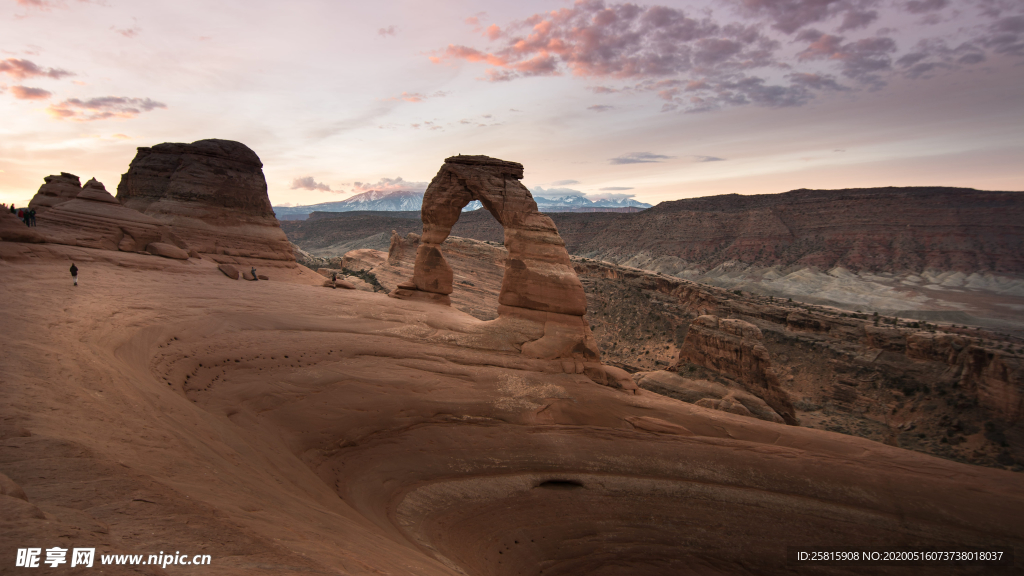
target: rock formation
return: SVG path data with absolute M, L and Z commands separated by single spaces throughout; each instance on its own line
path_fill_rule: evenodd
M 447 239 L 463 208 L 476 199 L 502 226 L 508 255 L 499 299 L 498 318 L 514 319 L 542 328 L 542 333 L 521 343 L 523 354 L 539 358 L 575 357 L 596 362 L 600 356 L 583 317 L 586 312 L 586 298 L 564 245 L 552 220 L 539 212 L 531 194 L 519 181 L 523 176 L 523 165 L 482 156 L 459 156 L 447 158 L 425 193 L 422 211 L 423 232 L 417 249 L 412 280 L 398 286 L 392 295 L 397 298 L 424 299 L 450 305 L 450 295 L 453 290 L 453 272 L 441 252 L 441 244 Z
M 63 172 L 59 175 L 52 175 L 44 177 L 44 183 L 30 202 L 28 208 L 39 210 L 51 207 L 73 199 L 78 196 L 82 189 L 79 177 L 69 173 Z
M 269 199 L 261 161 L 253 151 L 241 143 L 225 140 L 209 139 L 188 144 L 166 143 L 150 147 L 141 147 L 118 186 L 117 199 L 124 205 L 172 226 L 200 253 L 216 254 L 275 260 L 294 261 L 293 252 L 273 213 Z
M 40 243 L 48 241 L 45 236 L 38 232 L 37 228 L 28 227 L 16 215 L 11 213 L 7 210 L 0 210 L 0 240 L 10 242 L 33 243 Z
M 679 353 L 676 370 L 689 363 L 712 370 L 743 385 L 749 391 L 761 398 L 789 424 L 797 425 L 796 413 L 787 395 L 780 387 L 776 373 L 772 368 L 769 352 L 761 343 L 762 335 L 761 330 L 747 321 L 732 319 L 720 319 L 712 314 L 697 317 L 690 325 L 689 331 Z
M 728 386 L 721 383 L 697 379 L 689 379 L 668 371 L 655 371 L 634 374 L 633 378 L 642 389 L 650 391 L 700 406 L 749 417 L 754 417 L 771 422 L 784 423 L 783 419 L 759 397 L 737 387 Z
M 176 257 L 188 254 L 180 251 L 185 245 L 166 224 L 130 208 L 124 207 L 106 190 L 102 183 L 92 178 L 73 199 L 55 205 L 37 215 L 38 229 L 46 234 L 52 242 L 85 247 L 130 252 L 145 252 L 153 244 L 159 244 L 154 249 L 154 253 L 170 254 L 162 245 L 177 248 Z

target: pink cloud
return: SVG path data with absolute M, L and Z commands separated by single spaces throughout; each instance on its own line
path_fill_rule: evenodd
M 141 29 L 136 25 L 129 28 L 120 29 L 113 26 L 110 29 L 127 38 L 133 38 L 137 36 Z
M 290 189 L 320 190 L 318 191 L 332 191 L 330 186 L 324 183 L 316 182 L 312 176 L 294 178 Z
M 28 60 L 13 58 L 8 58 L 4 60 L 0 60 L 0 73 L 4 73 L 18 79 L 24 79 L 39 76 L 44 76 L 57 79 L 75 74 L 65 70 L 52 68 L 43 68 Z
M 447 96 L 450 92 L 438 91 L 430 95 L 426 95 L 416 92 L 403 92 L 398 96 L 385 99 L 385 101 L 403 101 L 415 103 L 421 102 L 427 99 Z
M 577 77 L 620 80 L 633 84 L 617 88 L 598 86 L 589 88 L 598 95 L 621 91 L 648 92 L 664 101 L 662 110 L 706 111 L 728 106 L 751 104 L 773 107 L 800 106 L 825 91 L 882 88 L 893 75 L 919 79 L 933 72 L 986 61 L 986 52 L 1024 57 L 1024 15 L 1013 14 L 1014 0 L 977 0 L 990 24 L 973 28 L 974 38 L 946 47 L 944 37 L 924 38 L 909 52 L 895 41 L 912 35 L 907 31 L 882 28 L 848 40 L 847 31 L 863 30 L 884 18 L 879 13 L 935 13 L 955 4 L 946 0 L 728 0 L 744 20 L 722 21 L 707 13 L 662 6 L 647 6 L 630 3 L 609 4 L 601 0 L 578 0 L 570 7 L 534 14 L 524 19 L 481 29 L 480 14 L 465 20 L 490 41 L 483 47 L 452 44 L 429 55 L 433 63 L 461 61 L 488 65 L 479 79 L 492 82 L 507 82 L 530 76 L 572 75 Z M 835 79 L 840 76 L 851 81 L 846 87 Z
M 139 98 L 117 97 L 108 96 L 84 100 L 73 98 L 48 107 L 47 112 L 52 117 L 58 119 L 67 119 L 77 121 L 92 121 L 116 118 L 121 119 L 131 119 L 143 112 L 151 111 L 158 108 L 166 108 L 165 104 L 146 98 Z
M 11 91 L 15 98 L 29 100 L 43 100 L 51 97 L 52 93 L 44 89 L 28 87 L 18 85 L 11 87 Z
M 353 182 L 353 192 L 359 193 L 371 191 L 391 192 L 398 191 L 406 191 L 421 192 L 426 190 L 428 182 L 411 182 L 405 181 L 402 177 L 390 178 L 385 177 L 374 183 Z

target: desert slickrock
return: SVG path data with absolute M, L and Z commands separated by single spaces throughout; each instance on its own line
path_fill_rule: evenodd
M 711 408 L 624 386 L 622 370 L 594 370 L 597 355 L 551 346 L 546 354 L 530 354 L 528 344 L 547 337 L 567 343 L 589 329 L 574 267 L 563 263 L 557 232 L 533 214 L 511 166 L 488 159 L 446 163 L 438 177 L 449 178 L 415 250 L 412 290 L 448 296 L 443 261 L 452 207 L 471 194 L 488 201 L 509 232 L 507 264 L 496 319 L 486 321 L 429 298 L 389 298 L 382 292 L 322 289 L 324 277 L 306 268 L 275 268 L 270 281 L 245 282 L 225 276 L 213 258 L 169 259 L 148 254 L 53 243 L 0 242 L 0 299 L 17 307 L 0 317 L 0 378 L 0 557 L 11 572 L 17 547 L 95 547 L 98 554 L 210 554 L 212 565 L 187 567 L 189 574 L 600 575 L 792 574 L 787 546 L 963 546 L 1017 548 L 1024 546 L 1024 488 L 1017 473 L 959 463 L 851 436 L 731 414 L 744 399 L 727 393 Z M 789 315 L 794 309 L 758 308 L 698 287 L 665 283 L 701 311 L 718 317 L 717 330 L 745 305 L 747 313 Z M 389 265 L 382 254 L 353 254 L 345 269 L 363 261 L 379 269 Z M 946 344 L 912 341 L 915 354 L 943 356 Z M 726 334 L 756 342 L 753 331 L 737 322 Z M 144 567 L 95 566 L 105 574 L 134 574 Z M 819 566 L 816 574 L 851 574 L 849 566 Z M 71 260 L 79 267 L 80 285 L 73 288 L 67 273 Z M 507 173 L 508 206 L 494 194 Z M 941 567 L 944 574 L 976 574 L 973 567 Z M 906 568 L 870 567 L 873 574 L 906 574 Z M 451 294 L 459 292 L 461 273 L 452 269 Z M 757 374 L 761 366 L 740 362 L 741 374 Z M 554 315 L 573 317 L 579 324 L 552 322 Z M 188 199 L 175 200 L 186 213 Z

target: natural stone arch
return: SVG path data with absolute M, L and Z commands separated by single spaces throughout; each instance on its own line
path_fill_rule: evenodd
M 583 287 L 571 265 L 569 255 L 553 221 L 540 213 L 530 192 L 519 181 L 523 176 L 523 165 L 482 156 L 456 156 L 447 159 L 428 187 L 422 205 L 423 234 L 416 255 L 413 279 L 398 286 L 391 295 L 397 298 L 424 299 L 448 305 L 453 287 L 453 272 L 445 260 L 440 246 L 449 235 L 463 208 L 473 200 L 478 200 L 503 226 L 506 247 L 509 253 L 499 296 L 498 321 L 511 319 L 524 321 L 542 329 L 542 335 L 521 343 L 523 353 L 537 358 L 574 358 L 587 362 L 599 361 L 598 348 L 583 317 L 586 312 L 586 299 Z

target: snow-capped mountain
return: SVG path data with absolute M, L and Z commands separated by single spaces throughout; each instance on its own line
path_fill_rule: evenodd
M 280 219 L 303 219 L 313 211 L 330 212 L 369 211 L 419 211 L 421 207 L 424 193 L 413 191 L 380 191 L 374 190 L 362 193 L 342 201 L 330 202 L 311 205 L 291 207 L 273 207 L 276 216 Z
M 297 219 L 304 219 L 312 212 L 383 211 L 417 211 L 421 209 L 424 193 L 412 191 L 368 191 L 342 201 L 321 203 L 312 205 L 289 207 L 274 206 L 274 211 L 278 219 L 286 220 Z M 611 199 L 592 201 L 580 194 L 554 197 L 534 196 L 541 212 L 588 211 L 600 211 L 605 208 L 616 209 L 634 208 L 639 210 L 650 208 L 651 205 L 631 199 L 609 200 Z M 483 207 L 479 201 L 473 201 L 462 210 L 471 211 Z
M 652 205 L 634 200 L 630 198 L 617 199 L 604 199 L 593 201 L 581 195 L 569 195 L 554 197 L 534 196 L 540 211 L 572 211 L 583 210 L 588 211 L 599 208 L 631 208 L 644 209 L 652 207 Z

